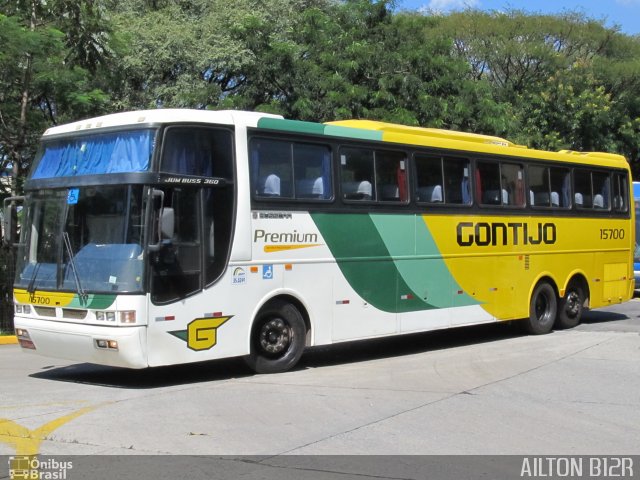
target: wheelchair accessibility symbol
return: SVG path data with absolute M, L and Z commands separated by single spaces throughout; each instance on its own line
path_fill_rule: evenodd
M 79 197 L 79 188 L 72 188 L 68 190 L 67 200 L 67 204 L 72 205 L 74 205 L 78 203 Z
M 268 279 L 266 280 L 273 279 L 273 265 L 263 265 L 263 279 Z

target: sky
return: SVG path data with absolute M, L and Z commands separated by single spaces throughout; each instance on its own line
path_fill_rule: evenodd
M 581 1 L 565 0 L 398 0 L 397 4 L 400 9 L 407 10 L 421 10 L 445 13 L 455 10 L 457 11 L 471 8 L 489 11 L 510 9 L 515 10 L 521 10 L 531 13 L 555 14 L 570 11 L 579 11 L 596 20 L 604 20 L 605 25 L 609 27 L 618 26 L 621 32 L 631 35 L 640 34 L 640 0 L 585 0 Z

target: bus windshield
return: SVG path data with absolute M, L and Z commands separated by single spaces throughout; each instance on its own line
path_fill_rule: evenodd
M 33 193 L 26 205 L 25 229 L 21 233 L 21 238 L 16 269 L 16 285 L 32 292 L 39 289 L 74 291 L 78 294 L 108 292 L 137 292 L 143 289 L 143 186 L 88 186 L 60 190 L 41 190 Z

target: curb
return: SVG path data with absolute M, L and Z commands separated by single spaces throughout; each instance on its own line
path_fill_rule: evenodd
M 15 335 L 13 336 L 0 336 L 0 345 L 18 344 L 17 338 Z

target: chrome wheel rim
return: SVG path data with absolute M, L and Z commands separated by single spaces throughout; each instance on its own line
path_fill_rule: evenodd
M 567 295 L 565 310 L 566 314 L 571 317 L 575 317 L 579 314 L 580 310 L 580 297 L 576 291 L 570 291 Z
M 262 350 L 271 355 L 279 355 L 287 350 L 291 341 L 292 335 L 290 326 L 281 318 L 273 318 L 262 325 L 259 334 L 259 343 Z

